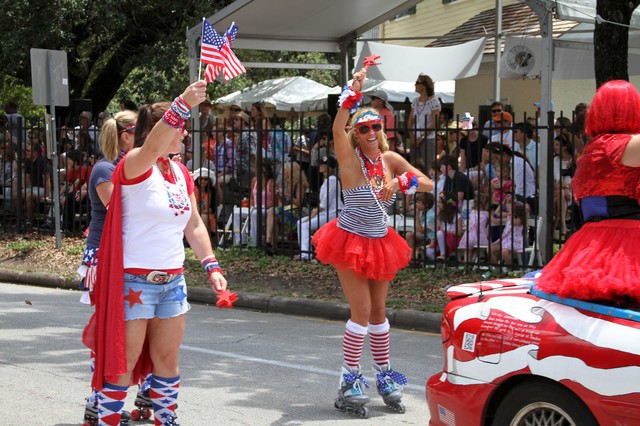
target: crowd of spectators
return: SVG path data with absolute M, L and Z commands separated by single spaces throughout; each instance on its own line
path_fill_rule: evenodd
M 443 260 L 460 251 L 463 261 L 477 260 L 481 254 L 493 262 L 512 263 L 516 253 L 532 242 L 529 218 L 538 217 L 537 205 L 540 159 L 538 115 L 515 120 L 516 115 L 499 102 L 490 105 L 490 117 L 481 128 L 471 114 L 456 115 L 435 97 L 432 79 L 422 73 L 415 82 L 419 97 L 405 110 L 395 110 L 382 92 L 371 97 L 371 106 L 379 110 L 384 119 L 389 146 L 434 179 L 434 193 L 398 198 L 389 224 L 403 233 L 418 259 Z M 259 102 L 245 108 L 236 104 L 217 110 L 208 98 L 199 107 L 198 127 L 191 128 L 176 159 L 185 163 L 193 173 L 199 210 L 215 244 L 260 246 L 271 252 L 284 251 L 302 260 L 313 260 L 313 250 L 309 243 L 314 231 L 337 215 L 341 207 L 340 172 L 335 161 L 330 114 L 287 120 L 276 115 Z M 27 124 L 13 103 L 8 103 L 0 123 L 2 139 L 2 212 L 12 212 L 20 229 L 28 230 L 36 226 L 53 226 L 53 175 L 57 174 L 61 226 L 64 231 L 82 233 L 90 221 L 86 186 L 93 164 L 101 156 L 99 140 L 101 124 L 110 114 L 101 112 L 94 121 L 91 111 L 81 111 L 73 125 L 61 126 L 57 131 L 58 168 L 54 171 L 45 149 L 44 126 Z M 571 232 L 576 216 L 572 211 L 571 176 L 586 140 L 583 128 L 587 105 L 578 104 L 572 118 L 558 117 L 555 123 L 554 158 L 554 215 L 558 238 L 565 238 Z M 122 109 L 138 109 L 134 103 L 124 100 L 119 104 Z

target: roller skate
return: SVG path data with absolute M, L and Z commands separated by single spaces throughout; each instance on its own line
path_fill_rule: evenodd
M 98 413 L 98 409 L 97 402 L 94 397 L 88 397 L 85 407 L 84 419 L 83 426 L 96 426 L 99 424 Z M 131 413 L 125 410 L 122 410 L 120 425 L 129 425 L 131 420 Z
M 153 412 L 152 407 L 153 407 L 152 402 L 150 398 L 148 389 L 144 390 L 138 390 L 134 404 L 137 408 L 131 412 L 131 416 L 132 420 L 137 421 L 144 419 L 150 419 Z
M 370 402 L 370 397 L 363 393 L 361 386 L 369 387 L 367 381 L 363 378 L 359 367 L 355 367 L 343 366 L 339 382 L 338 398 L 335 401 L 334 405 L 336 409 L 364 418 L 368 418 L 368 409 L 365 405 Z
M 402 385 L 407 385 L 407 379 L 405 375 L 392 370 L 389 364 L 380 366 L 374 363 L 374 370 L 376 373 L 376 385 L 378 393 L 383 399 L 383 403 L 399 413 L 405 413 L 406 410 L 404 405 L 401 401 L 402 395 Z

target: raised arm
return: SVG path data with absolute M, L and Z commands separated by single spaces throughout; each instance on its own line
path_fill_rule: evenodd
M 339 107 L 333 125 L 333 129 L 334 147 L 337 159 L 341 169 L 350 169 L 353 163 L 356 159 L 353 148 L 349 141 L 347 132 L 345 131 L 350 115 L 349 110 L 342 107 Z M 366 72 L 364 69 L 354 74 L 352 83 L 351 90 L 355 92 L 360 92 L 364 84 L 366 77 Z M 341 96 L 345 96 L 344 92 Z
M 158 158 L 166 154 L 172 141 L 176 136 L 176 132 L 180 131 L 177 120 L 173 121 L 165 113 L 165 117 L 157 122 L 147 137 L 145 142 L 141 148 L 130 151 L 126 158 L 124 169 L 126 179 L 131 180 L 143 174 L 153 166 Z M 190 108 L 199 104 L 205 99 L 206 91 L 206 83 L 203 79 L 193 83 L 187 87 L 181 96 L 174 101 L 176 104 L 180 98 L 183 104 L 182 107 Z M 173 111 L 169 110 L 169 114 Z

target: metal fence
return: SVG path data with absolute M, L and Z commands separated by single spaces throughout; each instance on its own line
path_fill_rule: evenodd
M 393 148 L 431 178 L 436 186 L 432 195 L 399 196 L 389 212 L 389 225 L 405 237 L 414 250 L 414 265 L 421 267 L 440 264 L 485 267 L 492 265 L 510 265 L 515 268 L 540 268 L 538 230 L 543 216 L 537 206 L 539 181 L 540 147 L 536 142 L 519 149 L 522 155 L 487 149 L 483 131 L 497 144 L 519 147 L 519 131 L 535 141 L 540 133 L 566 135 L 566 147 L 562 144 L 550 173 L 554 173 L 560 185 L 549 188 L 554 205 L 555 243 L 559 245 L 579 226 L 579 218 L 571 197 L 570 178 L 584 141 L 583 134 L 569 121 L 561 119 L 558 126 L 539 127 L 537 120 L 522 116 L 525 125 L 489 122 L 484 129 L 469 130 L 456 120 L 428 129 L 387 129 L 396 133 Z M 180 157 L 195 177 L 200 212 L 209 227 L 213 244 L 219 248 L 254 247 L 278 255 L 313 258 L 313 250 L 309 243 L 315 229 L 336 217 L 336 206 L 340 206 L 339 171 L 321 164 L 323 159 L 334 156 L 330 116 L 319 117 L 300 117 L 251 123 L 231 118 L 208 119 L 210 125 L 198 132 L 190 131 Z M 63 231 L 78 235 L 84 233 L 92 219 L 86 184 L 92 167 L 100 159 L 99 128 L 57 128 L 59 161 L 57 165 L 51 163 L 42 120 L 27 120 L 22 126 L 3 129 L 3 187 L 0 225 L 5 231 L 24 232 L 31 231 L 54 232 L 57 218 Z M 429 150 L 410 145 L 408 135 L 414 132 L 434 135 L 423 142 L 435 144 L 434 157 L 429 159 Z M 531 182 L 516 176 L 528 176 L 530 167 L 534 175 L 534 188 L 527 187 Z M 54 173 L 59 183 L 59 198 L 53 198 Z M 455 203 L 455 219 L 445 203 Z M 489 240 L 480 238 L 486 233 Z

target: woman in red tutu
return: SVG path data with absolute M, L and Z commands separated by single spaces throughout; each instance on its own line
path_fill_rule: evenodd
M 391 370 L 389 362 L 389 323 L 386 317 L 386 300 L 389 282 L 399 270 L 408 265 L 411 258 L 411 250 L 404 239 L 387 225 L 387 208 L 394 203 L 397 190 L 407 194 L 430 191 L 434 188 L 430 180 L 398 154 L 388 150 L 381 116 L 371 108 L 356 109 L 362 98 L 361 92 L 367 71 L 361 70 L 354 75 L 352 87 L 346 88 L 340 97 L 340 106 L 333 125 L 335 149 L 341 172 L 344 206 L 338 217 L 318 230 L 312 239 L 317 259 L 335 267 L 345 296 L 351 308 L 351 317 L 347 323 L 343 343 L 344 366 L 342 370 L 336 407 L 344 410 L 345 404 L 363 405 L 369 401 L 360 386 L 362 380 L 359 363 L 365 337 L 369 333 L 374 366 L 378 374 L 377 386 L 386 403 L 400 409 L 400 388 L 396 385 L 407 383 L 404 376 Z M 354 113 L 348 133 L 345 131 L 350 113 Z
M 579 204 L 585 223 L 567 242 L 560 251 L 544 269 L 536 284 L 541 290 L 561 296 L 586 300 L 640 303 L 640 243 L 640 133 L 640 96 L 634 86 L 627 81 L 615 80 L 606 83 L 598 89 L 587 115 L 586 132 L 591 138 L 577 164 L 577 170 L 572 182 L 574 197 Z

